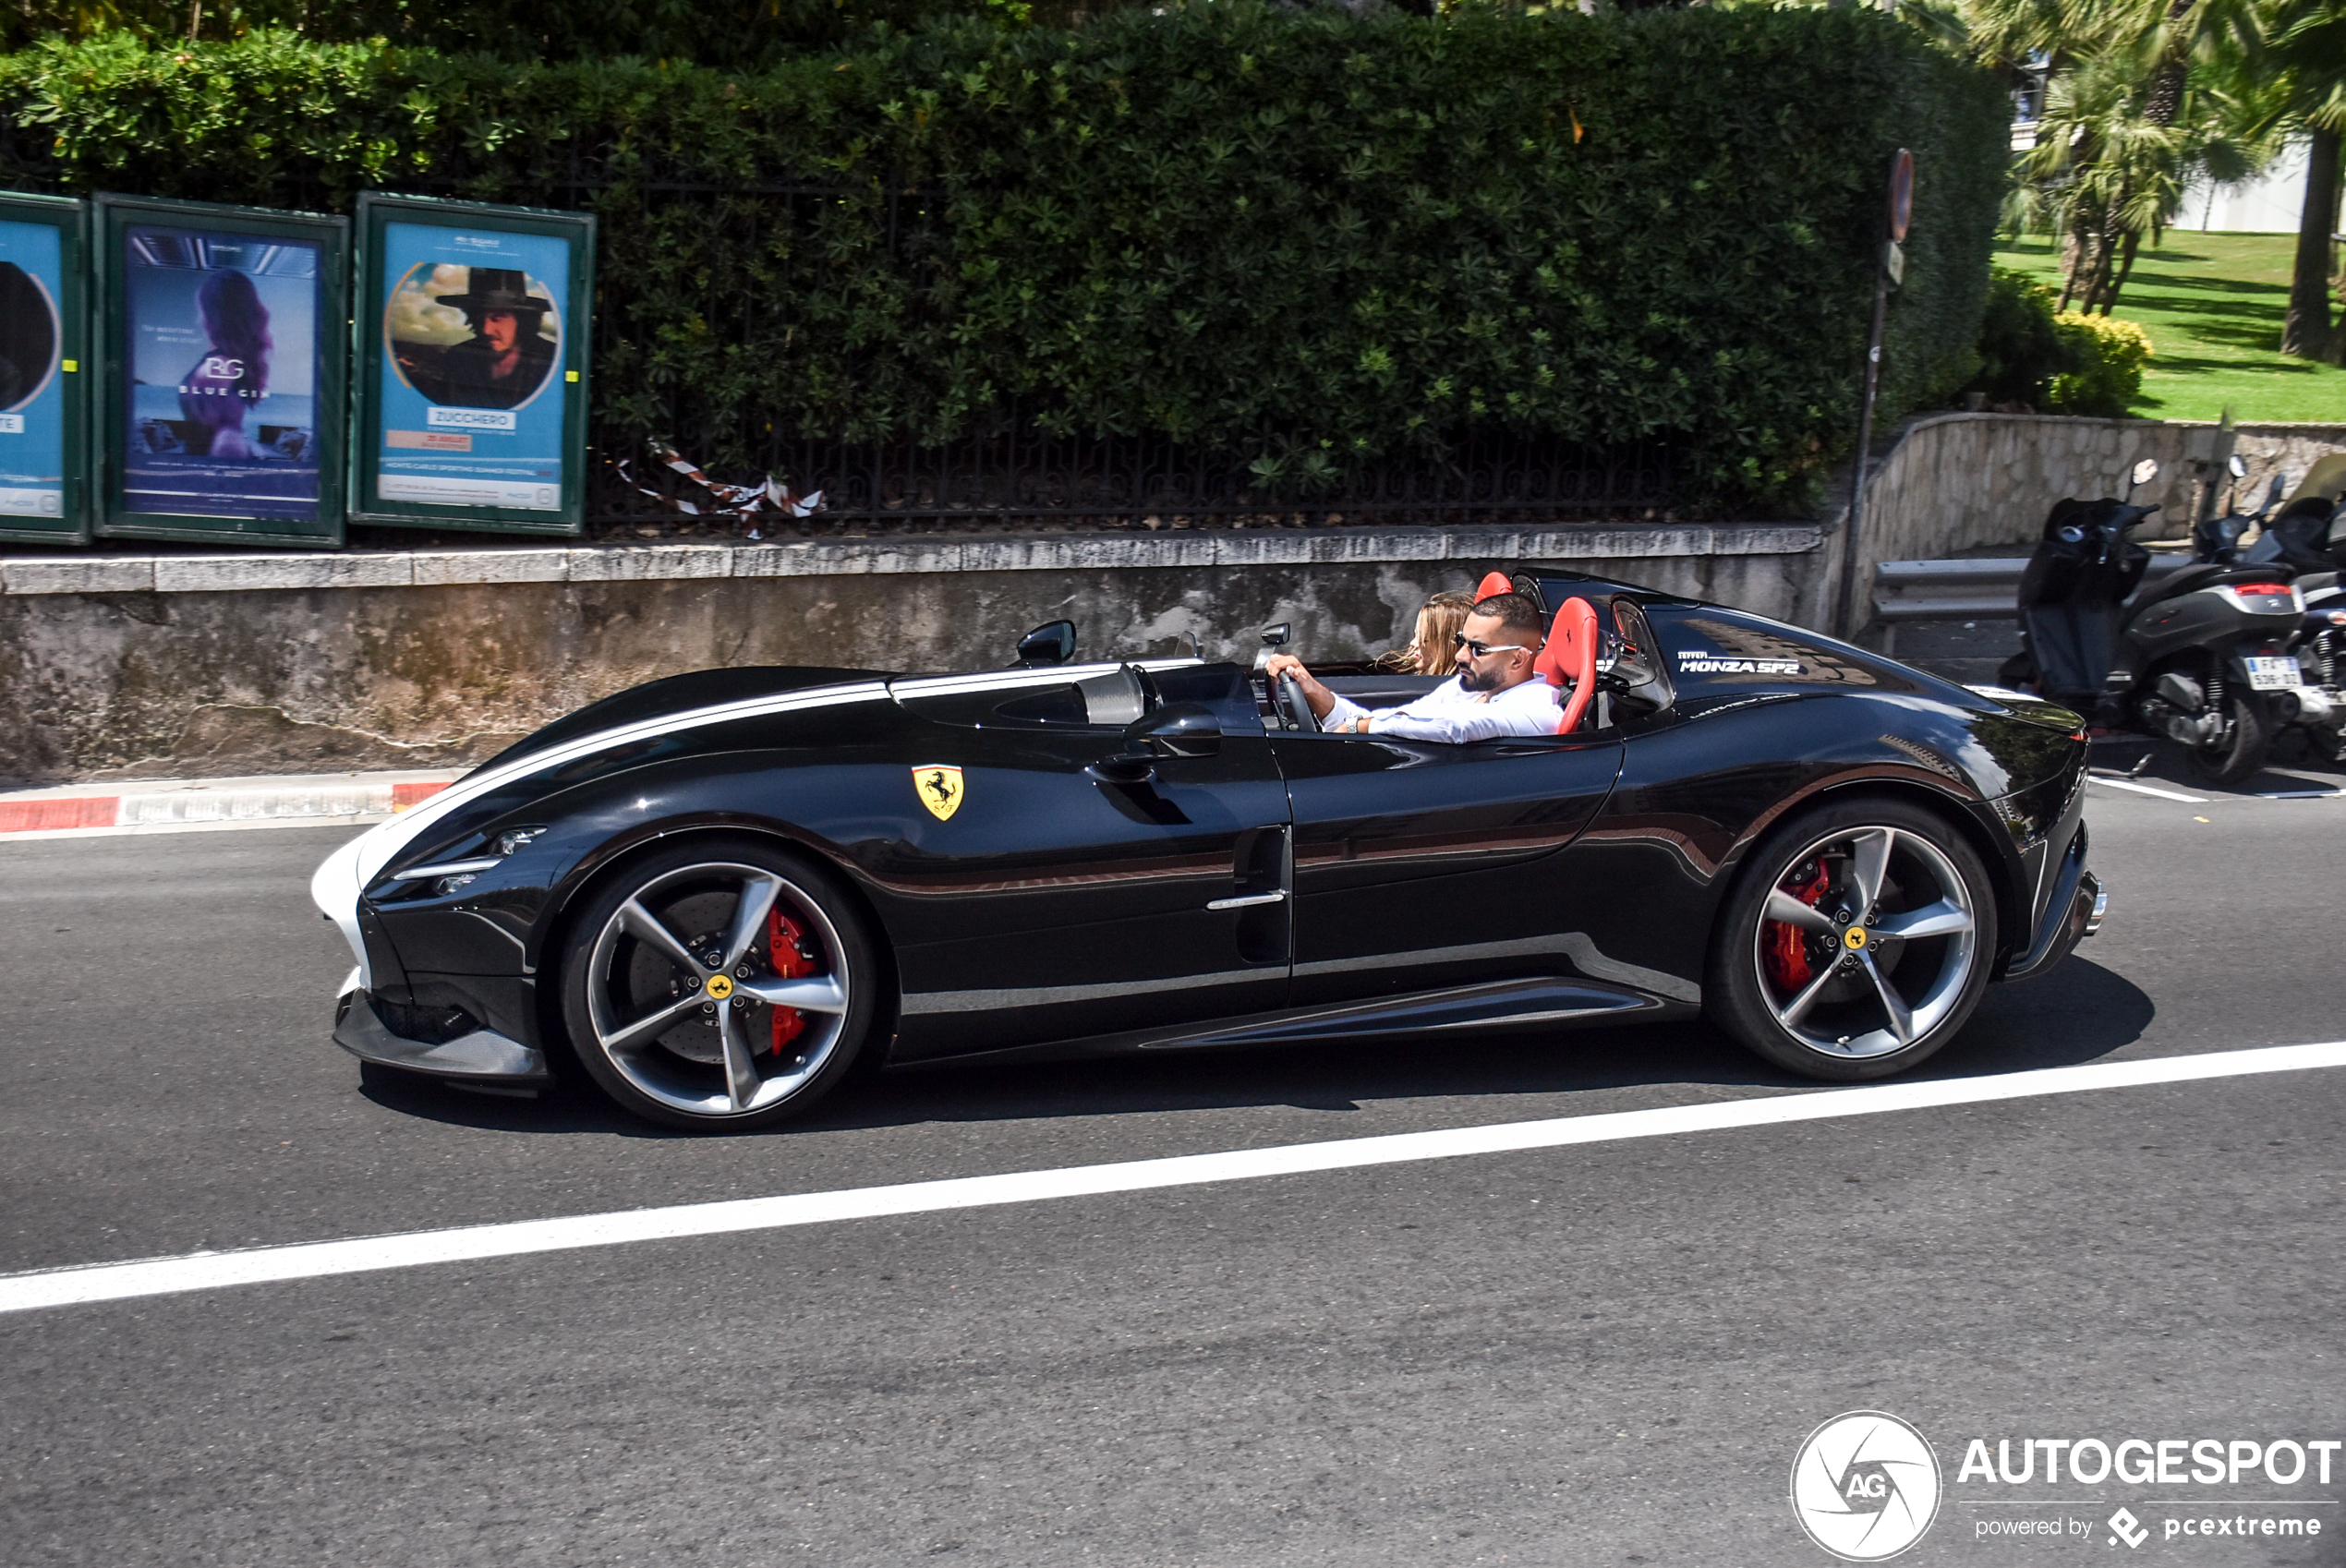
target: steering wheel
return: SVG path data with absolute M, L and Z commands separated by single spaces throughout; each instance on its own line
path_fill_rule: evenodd
M 1289 729 L 1316 733 L 1321 730 L 1320 721 L 1306 700 L 1300 680 L 1290 669 L 1278 678 L 1278 689 L 1282 703 L 1286 709 Z

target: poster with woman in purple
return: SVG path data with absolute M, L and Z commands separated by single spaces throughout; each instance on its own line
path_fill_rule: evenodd
M 124 501 L 130 509 L 149 513 L 308 520 L 317 515 L 320 479 L 317 414 L 320 247 L 316 243 L 139 224 L 124 232 L 130 388 Z

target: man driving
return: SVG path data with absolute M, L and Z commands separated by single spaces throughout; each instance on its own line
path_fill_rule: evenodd
M 1540 610 L 1527 596 L 1508 591 L 1478 600 L 1456 637 L 1458 675 L 1404 706 L 1370 711 L 1326 689 L 1293 655 L 1275 654 L 1265 667 L 1273 683 L 1292 671 L 1323 731 L 1385 735 L 1400 739 L 1461 743 L 1505 736 L 1554 734 L 1557 718 L 1556 690 L 1535 675 L 1535 661 L 1543 640 Z

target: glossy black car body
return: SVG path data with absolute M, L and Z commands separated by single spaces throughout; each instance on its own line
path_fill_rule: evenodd
M 880 999 L 862 1045 L 895 1065 L 996 1053 L 1078 1054 L 1693 1015 L 1704 1007 L 1722 910 L 1748 855 L 1790 816 L 1835 801 L 1893 801 L 1929 814 L 1985 866 L 1993 979 L 2038 971 L 2066 954 L 2098 914 L 2081 814 L 2086 752 L 2075 716 L 2013 693 L 1981 694 L 1769 619 L 1551 568 L 1516 573 L 1550 609 L 1578 595 L 1618 634 L 1593 721 L 1575 735 L 1452 746 L 1284 730 L 1260 678 L 1240 666 L 1167 660 L 913 678 L 804 668 L 709 670 L 635 688 L 550 725 L 419 808 L 363 836 L 321 865 L 312 891 L 360 959 L 342 1000 L 336 1039 L 365 1058 L 490 1088 L 541 1082 L 564 1018 L 556 992 L 590 893 L 695 835 L 763 842 L 816 866 L 877 940 Z M 1218 744 L 1137 753 L 1126 730 L 1179 704 Z M 1331 681 L 1367 703 L 1400 700 L 1433 681 L 1366 675 Z M 937 768 L 959 768 L 961 791 L 941 819 L 918 793 Z

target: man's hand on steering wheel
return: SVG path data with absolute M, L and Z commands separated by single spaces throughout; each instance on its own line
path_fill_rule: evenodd
M 1290 654 L 1273 654 L 1265 666 L 1267 677 L 1276 687 L 1286 675 L 1294 675 L 1314 718 L 1324 719 L 1335 705 L 1335 695 L 1310 673 L 1300 659 Z

